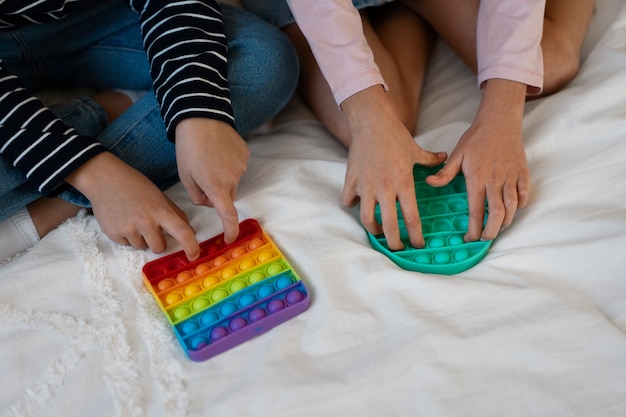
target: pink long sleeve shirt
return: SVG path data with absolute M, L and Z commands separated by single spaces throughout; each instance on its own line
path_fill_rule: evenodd
M 297 22 L 308 41 L 314 55 L 330 87 L 338 105 L 352 95 L 374 85 L 387 87 L 364 36 L 360 16 L 350 0 L 287 0 Z M 478 72 L 477 81 L 479 86 L 489 79 L 498 78 L 516 81 L 528 85 L 528 94 L 537 94 L 543 89 L 543 60 L 540 42 L 542 38 L 545 0 L 481 0 L 479 9 L 477 25 L 477 54 Z

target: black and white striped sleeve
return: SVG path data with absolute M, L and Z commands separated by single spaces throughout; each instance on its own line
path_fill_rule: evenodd
M 85 162 L 106 149 L 92 138 L 80 135 L 61 121 L 35 97 L 23 88 L 18 78 L 9 73 L 0 59 L 0 154 L 18 168 L 43 195 L 53 194 L 60 186 L 65 185 L 64 179 Z
M 215 0 L 185 0 L 174 2 L 163 0 L 130 0 L 131 5 L 141 16 L 143 38 L 149 61 L 156 94 L 170 139 L 174 138 L 174 130 L 178 122 L 186 118 L 201 117 L 224 121 L 234 127 L 234 119 L 227 76 L 227 63 L 226 59 L 227 45 L 220 6 Z

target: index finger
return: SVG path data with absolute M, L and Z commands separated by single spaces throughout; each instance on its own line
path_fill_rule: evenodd
M 387 198 L 379 200 L 382 227 L 389 249 L 394 250 L 401 250 L 405 247 L 400 238 L 397 207 L 395 198 Z
M 465 236 L 465 241 L 476 241 L 481 236 L 485 213 L 485 191 L 484 186 L 477 186 L 466 178 L 467 186 L 467 196 L 469 215 L 468 231 Z
M 229 193 L 221 193 L 221 194 L 212 199 L 213 206 L 216 210 L 222 222 L 224 231 L 224 239 L 226 243 L 231 243 L 236 240 L 239 235 L 239 218 L 238 213 L 231 196 Z
M 176 241 L 180 243 L 189 261 L 192 261 L 198 259 L 200 252 L 199 244 L 195 236 L 195 233 L 191 226 L 184 220 L 176 214 L 173 214 L 165 218 L 161 223 L 161 228 L 173 237 Z
M 419 213 L 415 190 L 412 186 L 410 189 L 398 196 L 405 228 L 407 230 L 411 244 L 415 248 L 423 248 L 425 245 L 422 229 L 421 219 Z
M 486 224 L 482 233 L 482 240 L 490 240 L 496 237 L 502 226 L 506 215 L 506 207 L 503 195 L 503 190 L 493 187 L 487 189 L 487 197 L 489 209 L 489 215 Z M 512 208 L 513 211 L 509 215 L 514 216 L 515 209 Z M 515 208 L 517 205 L 517 201 L 515 201 Z

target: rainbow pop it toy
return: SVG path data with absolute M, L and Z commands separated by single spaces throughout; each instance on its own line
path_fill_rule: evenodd
M 223 233 L 200 243 L 201 255 L 197 261 L 189 262 L 182 251 L 151 261 L 143 267 L 144 283 L 169 321 L 177 338 L 190 359 L 200 361 L 208 359 L 265 332 L 308 309 L 310 300 L 306 287 L 282 254 L 256 220 L 248 219 L 240 222 L 240 235 L 234 243 L 226 244 L 223 239 Z
M 464 242 L 463 238 L 468 228 L 469 220 L 465 178 L 461 173 L 450 183 L 444 187 L 438 188 L 432 187 L 425 182 L 426 177 L 437 172 L 441 167 L 427 167 L 415 165 L 413 170 L 416 194 L 425 242 L 425 248 L 417 249 L 411 246 L 404 224 L 401 211 L 398 204 L 398 214 L 401 237 L 405 250 L 393 251 L 388 248 L 384 235 L 373 235 L 368 233 L 369 240 L 374 248 L 387 256 L 403 269 L 427 273 L 450 275 L 458 273 L 470 268 L 479 262 L 487 253 L 493 241 L 486 241 Z M 379 207 L 375 211 L 376 220 L 380 223 L 381 219 Z

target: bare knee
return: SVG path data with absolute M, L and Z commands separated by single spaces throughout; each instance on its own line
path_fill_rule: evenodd
M 542 95 L 547 95 L 560 90 L 575 78 L 579 71 L 580 67 L 580 53 L 573 51 L 562 50 L 551 50 L 547 55 L 544 51 L 544 87 Z
M 542 96 L 556 92 L 564 87 L 575 78 L 579 71 L 581 63 L 581 58 L 582 40 L 574 38 L 567 28 L 562 25 L 557 25 L 547 18 L 544 23 L 544 34 L 542 42 L 542 46 L 544 63 L 544 90 Z

